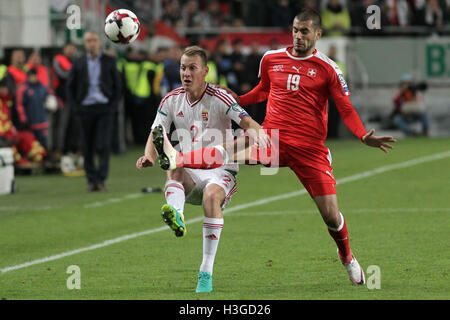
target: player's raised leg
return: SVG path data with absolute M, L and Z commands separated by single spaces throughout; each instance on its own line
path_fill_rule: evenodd
M 196 290 L 197 293 L 210 292 L 213 290 L 212 282 L 213 268 L 215 258 L 219 242 L 224 220 L 221 206 L 226 196 L 223 188 L 216 184 L 210 184 L 205 189 L 203 195 L 203 204 L 205 215 L 203 225 L 203 258 L 198 277 L 198 282 Z
M 227 162 L 227 153 L 223 147 L 219 145 L 212 147 L 198 149 L 191 152 L 183 153 L 176 151 L 171 144 L 162 125 L 158 125 L 153 130 L 153 143 L 158 155 L 160 167 L 165 170 L 171 170 L 183 167 L 197 169 L 213 169 L 221 166 Z
M 349 239 L 348 232 L 345 220 L 341 212 L 339 211 L 337 198 L 336 194 L 317 196 L 313 198 L 321 214 L 324 221 L 328 227 L 328 231 L 334 240 L 338 248 L 338 254 L 340 259 L 348 274 L 350 280 L 353 284 L 360 285 L 365 285 L 365 278 L 363 270 L 353 255 L 349 245 Z

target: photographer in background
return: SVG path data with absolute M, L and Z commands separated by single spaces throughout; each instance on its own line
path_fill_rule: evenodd
M 412 130 L 411 131 L 410 124 L 416 121 L 420 121 L 422 128 L 422 132 L 420 133 L 424 136 L 428 136 L 429 132 L 429 123 L 423 96 L 422 94 L 427 88 L 427 83 L 414 83 L 410 74 L 401 75 L 400 88 L 393 100 L 394 106 L 394 110 L 391 116 L 392 120 L 396 127 L 404 132 L 408 136 L 416 136 L 421 134 Z

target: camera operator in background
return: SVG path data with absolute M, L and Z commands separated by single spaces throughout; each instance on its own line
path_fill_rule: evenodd
M 426 107 L 424 102 L 423 93 L 427 88 L 427 83 L 414 83 L 410 74 L 405 74 L 401 76 L 400 86 L 399 90 L 393 100 L 394 106 L 394 110 L 391 117 L 393 122 L 397 128 L 403 131 L 408 136 L 417 136 L 421 133 L 413 131 L 410 127 L 411 123 L 418 121 L 421 123 L 422 129 L 421 135 L 428 136 L 429 132 L 429 123 L 428 116 L 426 112 Z

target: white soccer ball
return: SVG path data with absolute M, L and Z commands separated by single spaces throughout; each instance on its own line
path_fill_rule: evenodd
M 140 23 L 136 15 L 132 11 L 125 9 L 119 9 L 110 13 L 107 17 L 105 21 L 104 30 L 106 35 L 109 39 L 115 43 L 122 44 L 128 44 L 134 41 L 138 37 L 140 30 Z

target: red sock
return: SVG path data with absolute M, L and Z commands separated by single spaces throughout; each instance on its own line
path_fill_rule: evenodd
M 349 246 L 349 242 L 348 233 L 345 221 L 341 213 L 341 219 L 343 220 L 343 224 L 340 230 L 339 231 L 335 231 L 328 228 L 328 231 L 336 243 L 337 246 L 339 250 L 339 255 L 341 259 L 342 263 L 347 264 L 352 260 L 352 254 L 351 250 Z
M 211 147 L 207 148 L 203 148 L 195 150 L 190 152 L 182 153 L 177 154 L 176 162 L 177 167 L 182 167 L 198 169 L 211 169 L 221 167 L 224 163 L 223 156 L 221 150 L 216 147 Z

